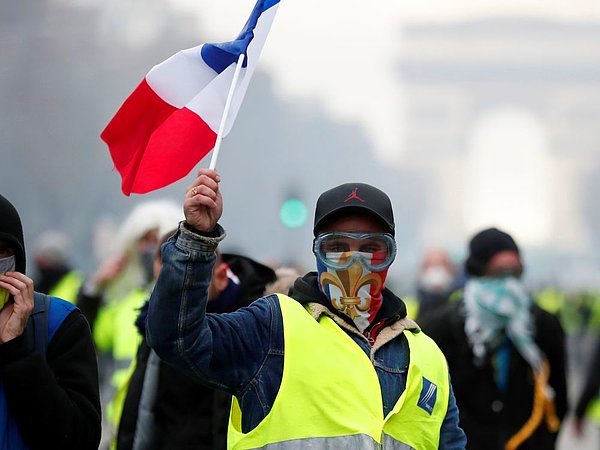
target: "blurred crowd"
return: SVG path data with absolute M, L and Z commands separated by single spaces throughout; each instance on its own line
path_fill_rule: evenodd
M 511 236 L 493 227 L 471 238 L 467 261 L 455 261 L 444 248 L 431 248 L 423 253 L 412 292 L 399 293 L 406 305 L 407 315 L 435 340 L 448 359 L 454 392 L 461 414 L 461 424 L 474 448 L 485 448 L 489 439 L 507 442 L 507 448 L 554 448 L 562 420 L 569 414 L 574 417 L 575 433 L 581 433 L 586 420 L 600 426 L 600 290 L 564 291 L 554 285 L 531 291 L 520 281 L 524 270 L 519 247 Z M 225 449 L 232 396 L 200 383 L 161 361 L 145 339 L 149 297 L 161 269 L 161 244 L 174 235 L 183 216 L 181 206 L 165 200 L 142 203 L 125 218 L 113 238 L 109 256 L 87 275 L 74 266 L 69 235 L 51 228 L 31 241 L 33 287 L 37 292 L 64 299 L 76 306 L 87 320 L 97 356 L 102 417 L 101 448 L 130 449 Z M 228 313 L 248 305 L 256 298 L 276 292 L 287 293 L 305 269 L 296 267 L 273 267 L 253 260 L 251 256 L 218 252 L 208 292 L 208 313 Z M 490 416 L 496 426 L 488 428 L 481 425 L 480 416 Z M 538 384 L 547 390 L 541 394 L 531 387 Z M 0 229 L 0 242 L 11 235 Z M 568 383 L 567 377 L 577 377 L 578 383 Z M 574 384 L 579 392 L 566 392 Z M 506 277 L 519 282 L 504 284 Z M 533 376 L 524 375 L 533 366 Z M 523 445 L 529 439 L 538 444 Z M 489 386 L 478 385 L 483 378 Z

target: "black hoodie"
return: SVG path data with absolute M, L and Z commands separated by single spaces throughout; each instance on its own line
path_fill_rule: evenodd
M 96 356 L 89 325 L 79 310 L 74 310 L 62 322 L 48 345 L 45 358 L 28 347 L 26 337 L 22 335 L 0 345 L 0 381 L 6 393 L 6 404 L 0 406 L 7 409 L 9 415 L 16 423 L 20 433 L 30 449 L 71 449 L 76 450 L 97 449 L 100 441 L 101 431 L 101 417 Z M 16 271 L 25 274 L 25 249 L 21 221 L 15 208 L 8 200 L 0 195 L 0 238 L 13 244 L 16 258 Z M 51 301 L 50 308 L 57 307 L 55 302 Z

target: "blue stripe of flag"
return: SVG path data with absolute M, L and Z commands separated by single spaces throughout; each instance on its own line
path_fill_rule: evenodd
M 201 56 L 205 63 L 217 73 L 221 73 L 232 64 L 236 62 L 241 54 L 246 54 L 247 49 L 254 36 L 253 32 L 259 19 L 260 15 L 271 7 L 277 4 L 281 0 L 258 0 L 250 16 L 243 29 L 235 40 L 229 42 L 203 45 L 201 49 Z M 243 63 L 244 68 L 247 64 L 247 58 Z

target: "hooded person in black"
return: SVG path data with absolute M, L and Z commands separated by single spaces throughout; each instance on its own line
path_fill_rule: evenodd
M 79 310 L 66 301 L 53 297 L 46 297 L 34 291 L 33 281 L 25 275 L 26 263 L 23 230 L 18 212 L 8 200 L 0 195 L 0 266 L 0 291 L 2 299 L 0 314 L 0 419 L 0 447 L 14 449 L 97 449 L 100 439 L 100 405 L 96 356 L 88 323 Z

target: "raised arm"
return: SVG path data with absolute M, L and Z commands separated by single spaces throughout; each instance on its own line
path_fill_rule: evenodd
M 150 300 L 147 328 L 147 341 L 162 359 L 213 386 L 235 393 L 246 385 L 265 359 L 268 351 L 269 328 L 271 324 L 272 304 L 264 300 L 257 302 L 250 307 L 228 314 L 207 314 L 208 290 L 215 261 L 215 251 L 219 242 L 225 237 L 225 232 L 217 222 L 222 212 L 222 200 L 218 189 L 219 177 L 214 170 L 203 169 L 185 194 L 184 209 L 186 221 L 181 223 L 175 236 L 165 243 L 162 249 L 162 268 Z

